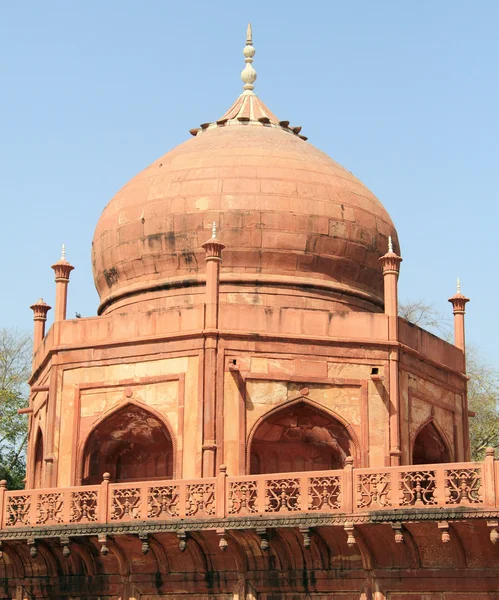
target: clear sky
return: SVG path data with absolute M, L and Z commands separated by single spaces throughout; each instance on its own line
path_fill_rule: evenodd
M 386 206 L 398 229 L 403 257 L 400 283 L 402 299 L 424 299 L 451 315 L 447 298 L 454 293 L 456 276 L 461 276 L 463 292 L 472 299 L 467 312 L 467 335 L 490 362 L 499 368 L 497 304 L 499 297 L 499 41 L 499 1 L 436 0 L 262 1 L 237 2 L 213 1 L 107 0 L 0 2 L 0 134 L 1 264 L 0 327 L 33 328 L 29 305 L 41 296 L 53 306 L 55 286 L 50 265 L 59 258 L 61 242 L 66 244 L 68 260 L 74 265 L 69 294 L 69 314 L 95 315 L 98 303 L 91 272 L 90 251 L 94 229 L 102 209 L 118 189 L 153 160 L 189 137 L 188 129 L 220 117 L 240 93 L 246 23 L 252 20 L 258 77 L 255 90 L 277 116 L 302 126 L 310 141 L 360 178 Z

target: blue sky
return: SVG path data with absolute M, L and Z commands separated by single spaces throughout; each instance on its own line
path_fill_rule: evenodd
M 68 258 L 76 267 L 70 284 L 69 314 L 95 315 L 98 303 L 91 272 L 90 251 L 94 229 L 103 207 L 120 187 L 150 162 L 189 137 L 188 130 L 223 114 L 240 92 L 246 23 L 253 21 L 257 93 L 278 117 L 301 125 L 309 140 L 359 177 L 382 201 L 398 228 L 403 257 L 400 283 L 401 299 L 423 299 L 452 316 L 446 299 L 454 293 L 456 275 L 461 276 L 463 292 L 472 299 L 467 312 L 467 339 L 480 347 L 487 360 L 499 368 L 497 301 L 499 297 L 498 241 L 499 137 L 499 4 L 494 0 L 349 1 L 269 1 L 235 2 L 87 0 L 78 2 L 27 0 L 0 4 L 0 169 L 2 286 L 0 327 L 33 328 L 29 305 L 41 296 L 52 305 L 55 291 L 50 265 L 59 258 L 61 243 L 66 243 Z

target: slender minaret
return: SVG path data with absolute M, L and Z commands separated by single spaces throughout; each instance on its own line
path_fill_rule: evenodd
M 466 303 L 470 300 L 461 293 L 461 288 L 460 279 L 457 277 L 457 290 L 455 295 L 447 300 L 453 305 L 454 325 L 454 345 L 459 348 L 464 352 L 465 350 L 465 324 L 464 319 Z
M 34 314 L 33 318 L 34 322 L 33 351 L 35 352 L 41 342 L 45 336 L 45 326 L 47 318 L 47 314 L 51 307 L 47 304 L 46 304 L 41 297 L 37 302 L 30 306 L 30 307 Z
M 400 265 L 403 259 L 394 252 L 391 235 L 388 239 L 388 252 L 379 259 L 383 267 L 384 285 L 384 311 L 388 318 L 388 335 L 389 341 L 398 342 L 398 281 Z M 399 382 L 399 348 L 395 346 L 390 349 L 389 364 L 390 428 L 390 466 L 397 466 L 401 464 L 401 453 L 400 432 L 401 426 Z
M 394 252 L 392 239 L 390 235 L 388 238 L 388 252 L 379 259 L 382 264 L 384 280 L 384 311 L 386 315 L 393 318 L 398 317 L 398 280 L 400 268 L 400 264 L 403 259 Z M 394 329 L 390 336 L 391 339 L 396 339 L 397 323 L 395 318 L 392 326 Z
M 66 320 L 68 286 L 70 273 L 75 268 L 66 260 L 65 251 L 65 245 L 62 244 L 61 259 L 51 266 L 55 273 L 56 291 L 56 297 L 54 319 L 55 322 Z
M 218 325 L 219 286 L 219 280 L 220 268 L 222 260 L 221 255 L 225 245 L 217 239 L 216 222 L 213 222 L 211 238 L 202 245 L 206 253 L 206 288 L 205 303 L 206 307 L 205 314 L 205 328 L 210 329 L 216 329 Z
M 215 476 L 217 457 L 216 408 L 217 386 L 218 338 L 219 294 L 219 282 L 222 250 L 226 246 L 217 239 L 216 223 L 214 222 L 212 228 L 212 237 L 202 245 L 206 253 L 206 280 L 205 303 L 205 324 L 203 370 L 203 447 L 202 473 L 203 477 L 210 477 Z

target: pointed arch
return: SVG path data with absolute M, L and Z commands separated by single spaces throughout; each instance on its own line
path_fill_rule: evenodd
M 246 443 L 246 473 L 286 472 L 312 470 L 324 470 L 343 468 L 347 456 L 353 456 L 355 465 L 360 465 L 360 444 L 352 426 L 340 415 L 305 396 L 299 396 L 272 408 L 258 419 L 251 429 Z M 264 445 L 268 441 L 273 442 Z
M 145 404 L 132 399 L 107 411 L 97 420 L 80 445 L 77 462 L 77 485 L 99 483 L 104 472 L 109 472 L 113 481 L 132 481 L 162 479 L 171 479 L 176 477 L 176 465 L 177 455 L 176 440 L 171 426 L 167 419 L 157 411 Z
M 40 427 L 38 425 L 37 429 L 33 454 L 33 483 L 32 487 L 35 488 L 44 488 L 44 444 L 43 435 Z
M 411 464 L 434 464 L 452 462 L 453 458 L 453 454 L 449 443 L 446 436 L 433 416 L 431 416 L 422 423 L 414 436 L 411 446 Z

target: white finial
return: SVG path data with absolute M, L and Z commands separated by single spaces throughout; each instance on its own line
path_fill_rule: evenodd
M 388 236 L 388 252 L 393 253 L 393 248 L 392 237 L 390 236 Z
M 61 255 L 61 260 L 65 260 L 66 258 L 66 253 L 65 244 L 62 244 Z
M 214 220 L 212 227 L 212 239 L 215 239 L 216 237 L 216 232 L 217 230 L 216 223 Z
M 255 50 L 253 46 L 251 22 L 249 23 L 247 28 L 246 41 L 246 45 L 243 51 L 245 58 L 246 65 L 241 74 L 241 78 L 244 84 L 243 88 L 247 94 L 251 94 L 254 87 L 253 83 L 257 80 L 257 74 L 252 65 L 253 61 L 253 57 L 255 54 Z
M 461 292 L 461 284 L 460 279 L 461 278 L 457 277 L 457 293 L 460 294 Z

